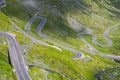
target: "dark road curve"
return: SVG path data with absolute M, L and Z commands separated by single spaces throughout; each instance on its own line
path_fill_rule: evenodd
M 40 17 L 34 17 L 30 19 L 25 28 L 26 31 L 30 31 L 31 26 L 32 22 L 37 21 L 35 20 L 40 20 L 41 22 L 39 23 L 42 23 L 37 26 L 41 26 L 36 28 L 37 33 L 38 31 L 42 31 L 41 30 L 44 26 L 46 22 L 46 18 Z
M 27 71 L 27 67 L 25 66 L 27 66 L 25 60 L 23 56 L 23 54 L 20 48 L 20 46 L 16 40 L 15 41 L 15 37 L 8 33 L 2 32 L 0 32 L 0 36 L 2 36 L 6 38 L 9 44 L 9 47 L 8 48 L 11 62 L 15 69 L 17 76 L 18 80 L 32 80 Z

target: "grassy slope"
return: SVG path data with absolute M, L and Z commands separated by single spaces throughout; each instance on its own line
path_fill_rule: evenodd
M 0 79 L 4 80 L 5 79 L 10 80 L 8 79 L 12 79 L 13 80 L 12 76 L 13 77 L 12 71 L 11 73 L 12 69 L 11 71 L 11 66 L 9 64 L 8 57 L 7 52 L 8 54 L 6 45 L 2 46 L 4 45 L 0 45 L 1 49 L 0 47 L 0 57 L 1 55 L 0 60 Z
M 69 25 L 66 19 L 68 16 L 78 21 L 78 23 L 81 23 L 86 27 L 91 29 L 93 33 L 97 35 L 98 37 L 98 41 L 101 43 L 107 43 L 103 38 L 103 32 L 108 28 L 114 25 L 120 21 L 119 16 L 119 14 L 120 10 L 118 9 L 114 6 L 113 5 L 114 2 L 108 1 L 99 1 L 97 0 L 93 1 L 89 0 L 85 0 L 81 2 L 80 0 L 75 0 L 82 4 L 82 6 L 78 4 L 74 1 L 66 1 L 62 0 L 65 2 L 52 0 L 48 1 L 47 0 L 43 2 L 43 7 L 44 11 L 39 15 L 41 16 L 45 16 L 47 18 L 47 22 L 43 30 L 43 32 L 58 39 L 62 41 L 73 45 L 77 47 L 78 49 L 82 47 L 85 47 L 85 45 L 82 41 L 75 37 L 77 33 L 69 28 Z M 109 36 L 113 41 L 114 44 L 113 46 L 109 47 L 101 47 L 94 44 L 92 45 L 94 46 L 99 50 L 107 54 L 113 54 L 113 49 L 115 54 L 119 55 L 119 50 L 117 48 L 113 48 L 117 46 L 118 47 L 119 45 L 115 45 L 116 44 L 117 44 L 118 40 L 117 41 L 113 40 L 116 38 L 116 36 L 120 36 L 115 34 Z M 87 37 L 86 37 L 88 41 L 90 41 L 91 44 L 91 38 Z M 113 30 L 112 32 L 109 32 L 112 34 Z M 117 39 L 120 38 L 118 37 L 117 37 Z M 63 18 L 61 17 L 62 15 L 63 17 Z M 60 34 L 63 33 L 65 34 Z M 69 6 L 70 5 L 72 6 Z
M 84 58 L 83 60 L 75 60 L 77 61 L 72 60 L 73 53 L 69 52 L 70 51 L 63 50 L 62 52 L 57 50 L 56 49 L 44 46 L 38 45 L 35 44 L 34 46 L 29 49 L 31 50 L 26 53 L 26 60 L 27 58 L 29 64 L 32 65 L 36 66 L 32 68 L 30 68 L 30 73 L 32 77 L 34 80 L 42 78 L 42 79 L 46 79 L 44 77 L 45 72 L 47 75 L 49 80 L 50 79 L 54 79 L 59 80 L 64 79 L 66 80 L 70 78 L 77 79 L 79 80 L 80 78 L 84 80 L 94 80 L 94 74 L 98 71 L 102 70 L 104 68 L 110 67 L 115 65 L 116 64 L 112 61 L 108 59 L 106 59 L 96 55 L 91 55 L 87 53 L 84 52 L 84 55 L 85 54 L 92 58 L 93 59 L 87 62 L 84 62 Z M 73 2 L 65 2 L 65 4 L 64 5 L 61 1 L 49 0 L 50 1 L 46 0 L 43 3 L 43 7 L 45 11 L 44 11 L 39 15 L 41 16 L 45 16 L 48 20 L 43 32 L 52 36 L 55 38 L 60 39 L 60 40 L 71 44 L 79 48 L 84 46 L 85 44 L 82 42 L 77 38 L 76 37 L 77 32 L 73 31 L 70 27 L 69 29 L 69 25 L 65 19 L 67 16 L 71 16 L 73 18 L 78 17 L 78 21 L 79 21 L 86 26 L 93 29 L 93 30 L 97 28 L 96 26 L 98 25 L 95 25 L 100 23 L 99 22 L 106 27 L 108 27 L 119 21 L 120 20 L 116 17 L 115 16 L 112 20 L 111 17 L 105 14 L 104 9 L 103 7 L 102 9 L 98 6 L 96 5 L 99 3 L 95 3 L 95 4 L 97 7 L 95 10 L 99 12 L 98 15 L 101 15 L 101 13 L 103 17 L 109 20 L 111 20 L 109 26 L 107 22 L 99 20 L 100 19 L 96 17 L 91 14 L 84 14 L 87 12 L 81 6 L 77 5 L 76 4 L 73 0 Z M 11 1 L 12 0 L 7 0 L 8 6 L 5 8 L 3 8 L 1 13 L 0 14 L 0 23 L 4 23 L 5 24 L 0 24 L 0 30 L 8 31 L 11 32 L 15 33 L 17 36 L 17 40 L 22 44 L 28 45 L 31 44 L 31 41 L 26 37 L 19 33 L 15 31 L 9 23 L 9 21 L 8 19 L 12 20 L 19 26 L 23 29 L 25 25 L 29 19 L 34 13 L 35 12 L 34 9 L 28 8 L 23 7 L 19 2 L 19 0 L 15 0 Z M 57 9 L 61 12 L 64 18 L 62 18 L 57 14 L 51 11 L 54 10 L 54 6 L 56 5 Z M 115 43 L 119 41 L 118 38 L 116 38 L 116 41 L 114 41 L 114 46 L 111 47 L 110 49 L 114 49 L 116 54 L 119 50 L 117 46 L 117 50 L 115 45 L 119 46 L 119 45 Z M 84 1 L 86 2 L 83 2 L 86 7 L 93 9 L 96 7 L 92 6 L 93 7 L 86 6 L 89 4 L 90 6 L 93 2 L 91 3 L 87 0 Z M 55 72 L 50 72 L 40 68 L 40 69 L 37 67 L 44 67 L 44 65 L 47 65 L 47 68 L 51 68 L 49 69 Z M 103 31 L 97 32 L 94 31 L 95 34 L 102 34 L 103 32 L 106 28 L 101 28 L 99 29 Z M 5 73 L 8 78 L 10 78 L 13 76 L 11 75 L 9 76 L 5 71 L 7 70 L 7 66 L 4 67 L 6 67 L 4 71 L 3 69 L 4 75 Z M 103 51 L 103 48 L 95 45 L 93 44 L 94 46 L 102 51 Z M 7 61 L 7 57 L 2 57 L 2 59 L 1 57 L 2 63 L 5 58 Z M 119 34 L 115 32 L 117 31 L 111 31 L 115 34 L 110 34 L 113 35 Z M 104 41 L 101 36 L 99 36 L 100 40 L 104 42 Z M 77 10 L 81 10 L 82 11 L 80 15 Z M 91 38 L 87 37 L 87 41 L 88 39 L 91 43 Z M 7 50 L 3 50 L 2 52 L 3 54 L 3 51 L 6 51 L 5 54 L 7 55 Z M 91 22 L 92 19 L 92 22 L 96 22 L 96 24 L 93 24 Z M 49 10 L 47 6 L 49 6 L 50 9 Z M 8 65 L 8 62 L 6 62 L 6 65 Z M 68 6 L 66 5 L 71 5 L 73 6 Z M 40 62 L 44 64 L 42 64 L 38 63 Z M 27 40 L 26 43 L 24 40 Z M 1 66 L 3 65 L 1 62 Z M 10 72 L 13 70 L 9 70 Z M 1 75 L 3 74 L 1 71 Z M 35 25 L 32 26 L 36 26 L 36 23 Z M 66 77 L 62 76 L 65 75 Z M 60 34 L 63 33 L 65 34 Z
M 96 19 L 90 19 L 91 22 L 93 21 L 91 20 L 96 20 L 94 21 L 93 22 L 93 23 L 91 23 L 92 25 L 87 24 L 92 27 L 94 33 L 98 35 L 98 39 L 101 43 L 105 43 L 104 39 L 102 38 L 102 34 L 104 30 L 105 32 L 105 29 L 119 22 L 120 22 L 119 16 L 120 17 L 117 13 L 119 13 L 120 13 L 120 10 L 116 8 L 114 8 L 116 7 L 112 5 L 114 4 L 109 1 L 106 1 L 108 3 L 105 3 L 105 1 L 104 1 L 99 2 L 96 0 L 95 1 L 95 3 L 98 3 L 94 5 L 96 5 L 97 6 L 92 5 L 92 2 L 89 7 L 97 12 L 97 16 L 98 15 L 102 16 L 105 20 L 104 20 L 100 18 L 97 19 L 101 20 L 97 22 L 97 21 Z M 118 45 L 119 41 L 116 39 L 119 39 L 120 36 L 118 34 L 120 33 L 118 32 L 117 31 L 113 29 L 110 33 L 110 36 L 109 36 L 113 41 L 113 46 L 107 47 L 101 47 L 96 45 L 92 43 L 97 49 L 105 53 L 110 54 L 114 54 L 119 55 L 120 51 L 118 48 L 119 48 L 119 43 Z M 89 36 L 88 38 L 86 37 L 89 42 L 91 43 L 91 39 L 92 40 Z M 101 24 L 100 26 L 96 25 L 95 23 L 100 24 Z M 120 26 L 115 27 L 119 30 L 119 28 Z M 89 4 L 88 0 L 87 2 L 86 0 L 87 4 Z M 114 14 L 113 15 L 109 14 L 110 13 Z M 115 11 L 116 13 L 113 13 Z M 107 20 L 109 21 L 104 21 Z M 114 0 L 113 2 L 115 2 Z M 101 7 L 102 5 L 102 9 Z M 95 28 L 95 32 L 94 30 Z M 104 3 L 104 6 L 103 4 Z M 111 12 L 110 11 L 111 9 Z M 108 12 L 109 10 L 109 13 Z
M 1 80 L 8 79 L 6 80 L 12 79 L 13 80 L 13 75 L 11 71 L 12 71 L 11 66 L 10 67 L 8 59 L 8 55 L 7 52 L 8 54 L 7 48 L 7 44 L 0 44 L 0 57 L 1 55 L 0 60 L 0 78 Z M 9 18 L 7 17 L 2 13 L 0 11 L 0 30 L 3 31 L 12 31 L 13 30 L 9 23 L 7 19 Z M 0 40 L 2 40 L 4 42 L 5 41 L 1 36 Z M 5 28 L 5 26 L 6 26 L 6 27 Z M 8 27 L 7 28 L 7 26 L 8 26 Z
M 78 79 L 88 80 L 92 79 L 93 80 L 95 79 L 94 76 L 97 70 L 98 71 L 102 69 L 107 67 L 111 67 L 111 65 L 114 65 L 114 62 L 110 61 L 112 60 L 107 59 L 97 56 L 98 55 L 93 56 L 89 54 L 87 56 L 91 57 L 93 59 L 87 62 L 85 60 L 87 59 L 80 60 L 76 60 L 76 61 L 71 58 L 74 56 L 71 52 L 64 50 L 62 50 L 62 52 L 52 48 L 38 45 L 35 45 L 35 46 L 31 48 L 31 50 L 26 53 L 26 56 L 29 56 L 28 61 L 29 64 L 32 65 L 37 65 L 37 67 L 44 67 L 54 71 L 57 73 L 57 72 L 61 74 L 61 75 L 65 75 L 69 78 L 72 79 L 76 79 L 80 80 Z M 37 73 L 36 74 L 32 73 L 34 74 L 30 73 L 34 76 L 36 75 L 36 77 L 34 77 L 34 80 L 35 80 L 39 77 Z M 53 79 L 60 80 L 63 78 L 57 78 L 53 77 Z M 46 67 L 43 65 L 47 65 Z M 49 80 L 49 75 L 48 78 Z
M 109 27 L 119 22 L 119 15 L 113 14 L 117 16 L 116 17 L 111 15 L 107 12 L 106 11 L 110 9 L 111 9 L 111 5 L 109 1 L 109 4 L 102 1 L 98 3 L 98 1 L 84 1 L 82 6 L 78 5 L 75 1 L 65 1 L 64 3 L 61 1 L 57 1 L 53 0 L 49 1 L 45 0 L 47 1 L 40 1 L 37 3 L 43 3 L 42 6 L 43 11 L 41 12 L 40 16 L 46 17 L 47 18 L 47 22 L 43 30 L 43 32 L 56 38 L 64 42 L 66 42 L 75 46 L 79 49 L 79 48 L 84 47 L 86 47 L 83 45 L 85 45 L 80 39 L 76 38 L 76 32 L 72 30 L 68 27 L 69 25 L 66 19 L 67 16 L 69 16 L 73 18 L 79 20 L 77 21 L 83 24 L 87 27 L 91 29 L 92 29 L 93 33 L 95 33 L 98 37 L 99 42 L 102 43 L 106 43 L 102 36 L 103 32 Z M 15 10 L 12 13 L 9 8 L 8 6 L 3 12 L 8 15 L 22 28 L 24 28 L 24 27 L 29 19 L 29 18 L 33 16 L 33 14 L 37 11 L 35 11 L 31 9 L 31 12 L 29 8 L 26 8 L 21 5 L 18 2 L 14 4 L 15 5 L 10 7 Z M 95 47 L 101 51 L 105 52 L 106 53 L 110 53 L 111 55 L 111 51 L 113 48 L 113 46 L 109 47 L 105 47 L 105 49 L 102 47 L 95 45 Z M 34 28 L 36 27 L 36 24 L 32 26 L 35 27 L 31 29 L 35 35 Z M 120 11 L 115 8 L 114 8 L 111 10 L 118 12 Z M 114 49 L 116 55 L 119 51 Z M 115 38 L 115 36 L 110 36 L 111 39 L 113 39 Z M 59 16 L 60 12 L 62 14 L 63 18 L 61 18 L 60 14 Z M 87 40 L 89 40 L 91 42 L 90 38 L 87 38 Z M 92 14 L 92 12 L 94 12 L 97 14 Z M 115 44 L 117 43 L 113 40 L 113 44 L 114 42 Z M 26 14 L 26 13 L 30 11 L 30 13 Z M 9 1 L 9 7 L 11 4 L 10 3 Z M 69 5 L 72 5 L 70 8 Z M 101 4 L 104 3 L 104 5 Z M 79 0 L 77 1 L 80 2 Z M 18 7 L 15 6 L 17 5 Z M 63 33 L 65 34 L 60 34 Z M 92 5 L 93 4 L 95 5 Z M 101 7 L 102 6 L 104 7 Z M 87 8 L 84 8 L 85 7 Z M 99 16 L 101 17 L 98 17 Z

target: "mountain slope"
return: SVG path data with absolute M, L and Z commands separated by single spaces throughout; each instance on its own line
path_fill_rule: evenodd
M 104 0 L 106 1 L 100 0 L 69 0 L 71 1 L 63 0 L 43 0 L 45 1 L 39 0 L 6 0 L 7 6 L 1 9 L 0 16 L 0 31 L 5 31 L 10 32 L 16 34 L 16 38 L 21 45 L 21 49 L 25 50 L 25 59 L 26 59 L 29 66 L 29 72 L 33 80 L 43 79 L 44 80 L 70 80 L 96 80 L 95 76 L 100 70 L 112 67 L 119 64 L 116 64 L 113 60 L 102 57 L 98 54 L 100 52 L 95 52 L 91 50 L 91 48 L 80 39 L 77 36 L 78 33 L 83 33 L 90 32 L 94 34 L 98 37 L 98 42 L 102 44 L 107 44 L 107 41 L 103 38 L 103 34 L 105 30 L 116 24 L 120 22 L 119 16 L 120 12 L 119 6 L 118 4 L 119 0 Z M 23 30 L 28 21 L 33 17 L 35 13 L 39 13 L 38 14 L 39 17 L 43 17 L 47 19 L 47 21 L 45 25 L 42 30 L 42 33 L 46 34 L 48 36 L 52 37 L 53 41 L 53 42 L 47 40 L 41 37 L 39 37 L 35 31 L 36 27 L 42 21 L 35 21 L 31 26 L 31 30 L 29 34 L 37 39 L 47 42 L 50 46 L 46 46 L 37 44 L 32 42 L 28 37 L 23 34 L 18 32 L 11 24 L 10 21 L 12 21 L 17 25 Z M 82 37 L 87 41 L 94 47 L 98 50 L 106 54 L 116 55 L 120 55 L 120 43 L 119 39 L 120 37 L 119 33 L 120 27 L 119 25 L 111 30 L 109 36 L 108 36 L 113 42 L 113 46 L 103 47 L 93 43 L 92 41 L 92 37 L 86 34 Z M 73 60 L 74 53 L 70 51 L 57 46 L 53 43 L 61 44 L 75 49 L 83 53 L 84 54 L 84 58 L 76 60 Z M 3 63 L 5 59 L 6 60 L 8 60 L 7 49 L 7 45 L 0 44 L 2 50 L 1 51 L 1 52 L 3 56 L 5 52 L 5 56 L 1 57 L 1 66 L 3 66 L 2 61 Z M 10 74 L 10 76 L 6 73 L 7 67 L 10 64 L 6 61 L 5 61 L 6 67 L 4 71 L 2 68 L 3 72 L 4 73 L 0 72 L 1 80 L 2 78 L 2 74 L 6 75 L 8 79 L 13 78 L 16 76 Z M 93 52 L 97 54 L 89 54 Z M 11 73 L 12 71 L 9 66 L 10 72 Z M 87 53 L 86 50 L 90 50 Z

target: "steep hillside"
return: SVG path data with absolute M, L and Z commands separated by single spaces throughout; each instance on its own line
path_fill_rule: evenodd
M 0 31 L 10 32 L 11 33 L 16 34 L 16 38 L 18 42 L 19 42 L 21 46 L 21 50 L 25 53 L 24 56 L 26 60 L 29 67 L 29 73 L 32 79 L 35 80 L 91 80 L 96 80 L 96 74 L 97 74 L 103 70 L 109 68 L 114 72 L 117 71 L 110 68 L 119 65 L 108 55 L 117 55 L 117 58 L 120 54 L 120 31 L 119 33 L 120 27 L 120 11 L 119 0 L 63 0 L 6 0 L 6 7 L 1 8 L 0 17 Z M 7 47 L 8 45 L 6 40 L 2 37 L 0 37 L 0 51 L 1 55 L 0 60 L 0 79 L 3 80 L 16 80 L 16 74 L 9 62 L 9 57 Z M 41 23 L 42 23 L 42 19 L 41 21 L 37 20 L 32 23 L 30 32 L 28 32 L 29 36 L 25 34 L 27 34 L 27 33 L 24 29 L 26 25 L 28 22 L 32 17 L 42 17 L 46 19 L 46 22 L 42 29 L 40 36 L 36 33 L 36 29 L 40 22 Z M 30 36 L 34 37 L 36 39 L 44 42 L 48 44 L 47 46 L 42 44 L 38 44 L 31 39 Z M 74 50 L 78 51 L 82 54 L 82 58 L 76 59 L 72 58 L 75 56 L 74 51 Z M 110 31 L 106 41 L 106 36 L 103 35 L 106 30 L 110 30 L 108 29 L 112 27 L 113 27 Z M 101 77 L 105 80 L 107 74 L 103 74 Z M 95 37 L 93 36 L 97 37 L 97 41 L 91 40 Z M 117 78 L 116 79 L 116 75 L 113 80 L 119 80 L 118 75 Z M 17 30 L 15 26 L 16 25 L 21 29 L 20 31 L 17 27 Z M 112 44 L 109 46 L 105 46 L 110 43 Z M 119 69 L 119 67 L 115 67 L 115 69 Z M 15 24 L 14 26 L 11 22 Z M 103 46 L 99 45 L 102 44 Z M 116 73 L 119 74 L 119 72 Z M 22 31 L 24 32 L 19 32 Z

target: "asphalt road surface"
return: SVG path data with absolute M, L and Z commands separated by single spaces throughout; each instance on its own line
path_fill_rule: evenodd
M 108 37 L 110 30 L 114 28 L 115 27 L 119 26 L 120 24 L 120 23 L 119 23 L 115 24 L 116 25 L 109 27 L 111 28 L 106 29 L 104 33 L 103 34 L 103 38 L 109 43 L 107 44 L 100 44 L 97 40 L 97 36 L 94 34 L 88 34 L 91 35 L 93 38 L 92 42 L 98 45 L 103 46 L 112 46 L 112 40 L 109 38 Z
M 41 40 L 37 40 L 37 39 L 31 36 L 23 30 L 17 26 L 14 22 L 10 21 L 10 22 L 15 29 L 26 36 L 34 42 L 34 43 L 43 45 L 48 46 L 49 46 L 49 44 Z
M 95 48 L 87 41 L 82 37 L 82 34 L 78 34 L 77 36 L 91 49 L 91 52 L 90 50 L 82 49 L 85 51 L 91 53 L 92 51 L 93 55 L 95 53 L 97 53 L 101 56 L 115 60 L 116 58 L 116 60 L 120 60 L 120 56 L 112 55 L 108 55 L 104 53 L 101 52 Z M 91 32 L 89 35 L 93 36 L 93 42 L 102 46 L 111 46 L 112 44 L 112 40 L 108 38 L 109 33 L 111 29 L 115 27 L 120 25 L 120 23 L 115 24 L 114 26 L 112 26 L 105 31 L 103 35 L 103 37 L 104 37 L 107 42 L 108 40 L 108 44 L 104 45 L 103 44 L 99 44 L 97 41 L 97 36 L 95 34 L 91 34 Z M 88 34 L 88 33 L 87 32 L 87 34 Z M 93 53 L 93 51 L 94 51 L 94 52 Z
M 40 20 L 41 21 L 39 25 L 37 27 L 36 31 L 38 35 L 44 38 L 48 41 L 56 45 L 57 46 L 61 47 L 62 48 L 70 51 L 76 54 L 77 55 L 72 58 L 76 59 L 81 58 L 85 56 L 80 52 L 72 48 L 65 46 L 62 45 L 55 42 L 57 40 L 55 39 L 54 39 L 42 33 L 41 30 L 44 26 L 46 22 L 46 19 L 41 17 L 34 16 L 34 17 L 30 19 L 25 27 L 25 29 L 28 33 L 30 31 L 31 25 L 33 21 Z M 101 52 L 96 49 L 88 42 L 83 38 L 81 36 L 83 35 L 81 34 L 79 34 L 78 37 L 81 37 L 81 40 L 87 45 L 89 46 L 91 50 L 82 49 L 85 50 L 87 52 L 94 53 L 92 54 L 99 53 L 101 56 L 113 59 L 120 59 L 120 56 L 111 55 L 107 55 Z M 89 35 L 91 35 L 93 37 L 93 41 L 92 39 L 93 43 L 103 46 L 110 46 L 112 43 L 111 39 L 108 38 L 109 31 L 113 28 L 119 25 L 120 25 L 120 23 L 117 24 L 109 28 L 104 32 L 103 37 L 104 37 L 107 42 L 108 40 L 108 44 L 99 44 L 97 40 L 97 36 L 95 34 L 89 33 Z M 24 32 L 23 34 L 27 34 L 28 37 L 29 34 Z M 18 28 L 16 25 L 15 28 L 17 27 Z M 87 34 L 88 34 L 88 33 L 84 33 Z
M 41 21 L 37 28 L 36 29 L 37 32 L 41 31 L 41 30 L 44 26 L 46 22 L 46 18 L 40 17 L 34 17 L 30 19 L 27 24 L 25 28 L 26 31 L 30 31 L 31 26 L 32 22 L 37 21 L 35 20 L 40 20 Z
M 15 69 L 17 76 L 18 80 L 31 80 L 31 78 L 28 73 L 27 70 L 27 66 L 24 58 L 23 55 L 22 51 L 21 51 L 19 43 L 16 41 L 15 37 L 10 34 L 11 33 L 0 32 L 0 35 L 6 38 L 9 44 L 9 48 L 8 46 L 10 58 L 11 62 Z
M 78 59 L 83 57 L 83 54 L 80 52 L 72 48 L 65 46 L 62 45 L 55 42 L 55 38 L 53 41 L 53 38 L 51 38 L 48 36 L 42 33 L 41 31 L 44 26 L 46 22 L 46 18 L 38 17 L 34 17 L 30 19 L 25 27 L 25 31 L 29 32 L 31 27 L 32 22 L 38 20 L 40 20 L 41 21 L 39 25 L 37 26 L 36 31 L 39 36 L 44 38 L 48 41 L 62 48 L 70 51 L 74 53 L 75 53 L 76 56 L 73 57 L 73 59 Z

